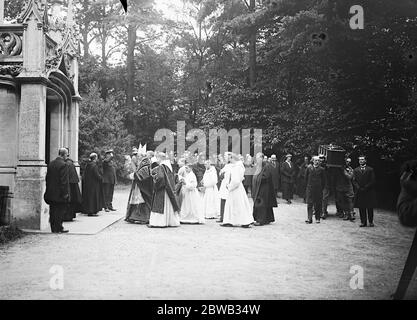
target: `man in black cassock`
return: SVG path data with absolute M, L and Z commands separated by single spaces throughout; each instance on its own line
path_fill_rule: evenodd
M 82 180 L 82 211 L 84 214 L 88 214 L 88 216 L 97 216 L 97 213 L 102 210 L 104 206 L 104 202 L 102 190 L 101 186 L 102 176 L 99 170 L 97 162 L 97 157 L 98 157 L 96 153 L 90 154 L 90 159 L 86 166 Z
M 70 194 L 70 201 L 67 208 L 65 215 L 64 221 L 71 221 L 76 217 L 76 213 L 82 212 L 82 199 L 80 190 L 79 185 L 79 178 L 73 160 L 69 158 L 69 148 L 65 148 L 68 150 L 68 157 L 65 161 L 68 167 L 69 178 Z
M 275 221 L 274 217 L 273 208 L 278 206 L 273 181 L 273 169 L 272 165 L 263 160 L 264 155 L 261 153 L 256 154 L 256 170 L 252 182 L 253 213 L 253 217 L 255 221 L 255 225 L 258 226 L 265 225 Z
M 64 219 L 65 212 L 70 199 L 68 167 L 65 161 L 68 155 L 68 150 L 62 147 L 59 151 L 59 156 L 48 164 L 46 179 L 46 190 L 44 196 L 44 200 L 50 207 L 49 213 L 50 217 L 49 221 L 52 233 L 64 233 L 69 231 L 64 229 L 62 223 Z

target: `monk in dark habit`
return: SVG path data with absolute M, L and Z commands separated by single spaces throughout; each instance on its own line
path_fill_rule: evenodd
M 276 198 L 275 185 L 274 187 L 272 169 L 270 164 L 264 160 L 264 156 L 261 152 L 256 155 L 256 169 L 253 177 L 252 186 L 252 196 L 254 204 L 253 211 L 253 217 L 257 226 L 265 225 L 275 221 L 274 217 L 273 208 L 278 206 Z
M 102 176 L 98 167 L 97 162 L 97 157 L 98 157 L 96 153 L 90 154 L 90 159 L 86 167 L 82 181 L 82 205 L 83 213 L 89 216 L 97 216 L 97 213 L 104 208 L 104 202 L 102 190 L 101 185 L 102 180 Z
M 65 161 L 68 167 L 69 180 L 70 192 L 70 201 L 67 208 L 65 215 L 64 221 L 71 221 L 76 217 L 76 213 L 82 212 L 82 198 L 79 186 L 79 177 L 74 164 L 73 160 L 69 158 Z M 69 148 L 65 148 L 68 150 L 68 157 L 69 155 Z

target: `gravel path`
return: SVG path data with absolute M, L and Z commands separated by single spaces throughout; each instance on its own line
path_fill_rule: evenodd
M 375 216 L 375 228 L 359 228 L 359 221 L 352 223 L 331 216 L 320 224 L 305 225 L 306 207 L 302 202 L 296 202 L 291 205 L 280 203 L 275 213 L 276 221 L 273 225 L 248 229 L 238 228 L 221 228 L 214 220 L 207 220 L 206 225 L 183 225 L 177 228 L 161 229 L 150 229 L 145 226 L 129 224 L 121 220 L 96 235 L 77 235 L 31 234 L 0 248 L 0 299 L 388 299 L 396 287 L 411 243 L 414 229 L 401 227 L 395 213 L 377 210 Z M 62 267 L 64 288 L 60 290 L 51 290 L 50 283 L 54 264 Z M 363 271 L 363 289 L 352 289 L 350 285 L 353 276 L 350 272 L 352 266 L 360 266 Z M 115 207 L 125 210 L 129 189 L 122 188 L 115 191 Z M 417 279 L 415 274 L 406 298 L 417 299 Z

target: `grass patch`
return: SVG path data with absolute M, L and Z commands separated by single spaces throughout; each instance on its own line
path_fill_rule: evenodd
M 0 226 L 0 245 L 2 245 L 20 238 L 23 237 L 24 233 L 23 231 L 19 229 L 16 225 L 11 225 L 7 226 Z

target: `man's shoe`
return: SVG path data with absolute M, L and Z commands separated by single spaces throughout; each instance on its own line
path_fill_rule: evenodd
M 98 217 L 97 216 L 99 215 L 97 214 L 88 214 L 88 216 Z
M 367 225 L 365 224 L 361 224 L 360 227 L 367 227 Z
M 68 230 L 64 229 L 59 232 L 60 233 L 67 233 L 70 231 Z
M 232 227 L 232 224 L 226 223 L 227 224 L 222 224 L 219 226 L 226 227 Z
M 374 227 L 374 225 L 375 224 L 371 223 L 370 222 L 369 227 Z
M 305 223 L 310 224 L 312 224 L 312 220 L 306 220 Z
M 117 209 L 111 208 L 108 209 L 111 211 L 117 211 Z
M 316 220 L 317 225 L 319 222 L 320 224 L 320 220 Z
M 251 224 L 247 224 L 249 225 L 241 225 L 242 228 L 251 228 Z

